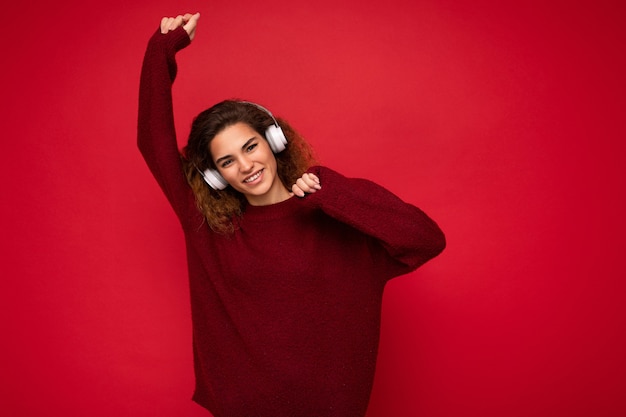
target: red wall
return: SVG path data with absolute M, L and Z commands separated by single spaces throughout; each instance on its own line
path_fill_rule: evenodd
M 5 7 L 3 23 L 2 178 L 2 238 L 0 410 L 7 416 L 203 416 L 208 414 L 189 400 L 193 384 L 188 296 L 182 236 L 175 218 L 135 148 L 136 103 L 140 65 L 146 42 L 163 14 L 200 10 L 203 14 L 195 42 L 179 55 L 180 73 L 175 88 L 177 126 L 183 144 L 192 116 L 218 100 L 233 96 L 258 101 L 293 122 L 315 146 L 323 163 L 349 175 L 371 178 L 429 212 L 445 230 L 449 244 L 444 254 L 411 275 L 391 281 L 386 294 L 379 367 L 368 417 L 459 416 L 626 416 L 624 240 L 624 78 L 624 12 L 604 1 L 552 5 L 493 1 L 317 1 L 305 6 L 287 0 L 222 2 L 168 1 L 48 2 L 37 0 Z

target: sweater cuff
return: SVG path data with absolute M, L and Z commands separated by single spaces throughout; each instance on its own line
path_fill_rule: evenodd
M 187 46 L 191 43 L 189 36 L 183 27 L 181 26 L 172 31 L 162 35 L 159 28 L 153 35 L 151 41 L 154 46 L 159 45 L 162 50 L 175 53 L 179 51 Z
M 316 175 L 320 179 L 321 189 L 313 193 L 306 195 L 303 199 L 308 206 L 316 208 L 320 208 L 325 198 L 328 201 L 335 201 L 337 197 L 330 193 L 330 194 L 326 191 L 328 188 L 333 189 L 333 172 L 322 166 L 312 166 L 306 171 Z
M 182 49 L 189 45 L 191 41 L 188 34 L 182 26 L 181 26 L 172 31 L 171 35 L 168 40 L 171 44 L 175 51 L 177 52 Z

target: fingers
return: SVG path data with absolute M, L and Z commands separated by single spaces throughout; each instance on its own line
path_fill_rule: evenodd
M 298 179 L 292 187 L 292 191 L 295 195 L 299 197 L 303 197 L 307 194 L 313 193 L 322 188 L 321 187 L 319 179 L 316 175 L 309 173 L 305 173 L 302 177 Z
M 195 31 L 200 14 L 199 13 L 191 14 L 188 13 L 184 15 L 179 15 L 175 17 L 162 17 L 160 25 L 160 30 L 162 34 L 165 34 L 176 29 L 181 26 L 186 30 L 192 40 L 195 33 Z
M 161 20 L 160 26 L 160 30 L 163 35 L 169 31 L 170 21 L 171 20 L 173 20 L 173 18 L 163 17 Z
M 199 13 L 192 14 L 185 14 L 183 17 L 183 27 L 187 32 L 191 40 L 193 40 L 198 20 L 200 17 L 200 13 Z
M 175 29 L 183 24 L 183 17 L 184 16 L 181 15 L 174 17 L 163 17 L 161 20 L 160 29 L 162 34 L 164 34 Z

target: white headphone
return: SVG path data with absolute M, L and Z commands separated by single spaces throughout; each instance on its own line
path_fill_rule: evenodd
M 261 105 L 254 103 L 245 101 L 241 101 L 240 103 L 252 105 L 267 113 L 273 120 L 274 124 L 268 126 L 265 132 L 265 137 L 271 149 L 274 154 L 279 153 L 286 149 L 287 140 L 281 128 L 271 112 Z M 229 184 L 220 174 L 217 169 L 208 168 L 203 171 L 198 170 L 206 183 L 212 188 L 216 190 L 224 190 Z

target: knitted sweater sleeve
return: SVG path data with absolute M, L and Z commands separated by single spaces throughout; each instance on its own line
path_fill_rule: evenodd
M 189 203 L 193 198 L 193 193 L 188 185 L 182 169 L 175 129 L 172 100 L 172 86 L 178 70 L 174 54 L 191 43 L 184 28 L 180 27 L 164 35 L 157 31 L 150 39 L 144 57 L 140 78 L 137 145 L 153 175 L 182 222 L 197 217 L 198 210 L 189 210 L 195 206 Z
M 437 224 L 416 206 L 406 203 L 385 188 L 365 179 L 348 178 L 326 167 L 313 167 L 310 171 L 319 176 L 322 189 L 303 198 L 331 217 L 353 227 L 378 241 L 390 256 L 400 264 L 399 269 L 391 273 L 394 275 L 407 273 L 417 268 L 443 251 L 446 244 L 445 236 Z

